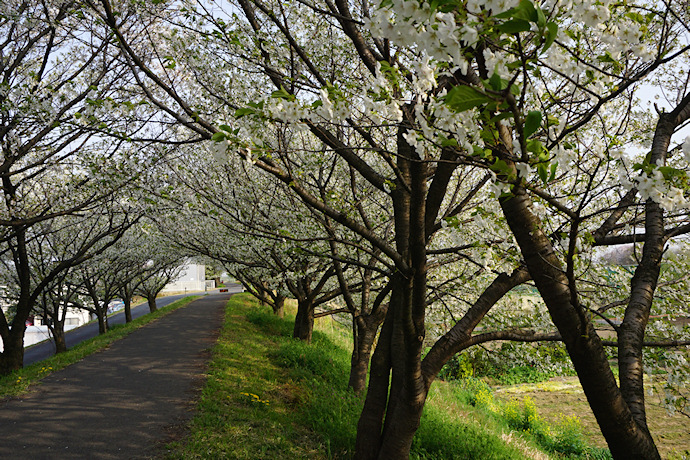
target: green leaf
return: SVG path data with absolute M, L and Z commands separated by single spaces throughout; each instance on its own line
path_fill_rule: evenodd
M 531 29 L 531 25 L 528 21 L 521 19 L 513 19 L 501 24 L 497 27 L 499 31 L 508 34 L 512 34 L 529 31 Z
M 219 128 L 224 131 L 228 132 L 232 132 L 233 130 L 230 126 L 225 124 L 221 124 L 220 126 L 219 124 Z
M 548 163 L 540 163 L 537 168 L 538 172 L 538 174 L 543 183 L 546 184 L 548 181 Z
M 686 172 L 682 170 L 668 166 L 663 166 L 658 168 L 658 169 L 662 174 L 666 180 L 670 180 L 675 177 L 686 177 Z
M 625 16 L 634 21 L 638 23 L 643 24 L 645 23 L 645 17 L 641 14 L 638 12 L 629 12 L 624 15 Z
M 236 110 L 234 114 L 235 118 L 241 118 L 247 115 L 248 115 L 252 114 L 256 112 L 253 108 L 241 108 Z
M 537 24 L 540 30 L 543 30 L 546 24 L 546 18 L 541 8 L 537 6 L 535 9 L 536 9 L 537 15 Z
M 549 49 L 554 42 L 557 36 L 558 32 L 558 25 L 554 22 L 550 22 L 546 24 L 546 29 L 544 39 L 544 43 L 541 51 L 542 53 Z
M 514 114 L 511 112 L 501 112 L 500 114 L 490 118 L 488 122 L 493 124 L 501 120 L 512 118 L 513 118 Z
M 225 140 L 226 136 L 225 133 L 221 132 L 218 132 L 214 133 L 211 139 L 215 142 L 220 142 L 224 140 Z
M 440 136 L 441 140 L 441 146 L 444 147 L 457 147 L 458 143 L 456 139 L 449 139 L 443 136 Z
M 291 101 L 295 100 L 295 96 L 294 95 L 289 93 L 285 88 L 281 86 L 281 89 L 275 91 L 271 93 L 271 98 L 278 98 L 287 100 Z
M 496 159 L 495 163 L 494 164 L 490 166 L 490 169 L 498 174 L 500 174 L 506 176 L 510 176 L 512 171 L 505 161 L 504 160 Z
M 511 8 L 511 9 L 495 15 L 492 17 L 499 19 L 506 19 L 513 18 L 518 11 L 518 8 Z
M 559 163 L 555 162 L 551 165 L 551 170 L 550 175 L 548 181 L 550 182 L 554 180 L 555 178 L 556 173 L 558 164 Z
M 526 149 L 527 151 L 535 154 L 536 155 L 540 155 L 546 150 L 543 145 L 542 142 L 537 139 L 529 139 L 526 143 Z
M 524 126 L 524 134 L 525 138 L 528 138 L 538 130 L 540 126 L 542 118 L 542 115 L 540 111 L 530 111 L 527 115 Z
M 512 17 L 516 19 L 523 19 L 527 21 L 537 23 L 539 18 L 536 10 L 533 3 L 529 0 L 521 0 L 521 1 L 515 12 Z
M 445 97 L 445 102 L 449 107 L 457 112 L 462 112 L 474 108 L 493 100 L 486 95 L 469 86 L 461 85 L 452 88 Z

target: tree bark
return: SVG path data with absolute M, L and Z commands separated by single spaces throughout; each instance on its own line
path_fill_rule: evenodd
M 281 295 L 282 294 L 277 294 L 275 297 L 272 307 L 274 314 L 280 318 L 284 318 L 285 313 L 284 312 L 285 296 Z
M 307 343 L 311 343 L 314 323 L 314 303 L 309 299 L 298 299 L 298 308 L 293 331 L 293 338 L 301 340 Z
M 354 393 L 361 393 L 366 387 L 366 379 L 374 341 L 381 321 L 374 321 L 369 317 L 363 317 L 361 316 L 355 319 L 357 331 L 357 339 L 351 357 L 351 363 L 348 387 L 353 389 Z
M 132 320 L 131 306 L 132 296 L 133 293 L 131 289 L 126 286 L 124 286 L 121 290 L 120 294 L 122 298 L 124 306 L 124 310 L 125 318 L 126 323 L 130 323 Z
M 660 458 L 652 437 L 637 424 L 616 383 L 601 342 L 590 319 L 580 305 L 573 305 L 569 281 L 555 252 L 538 219 L 531 210 L 531 203 L 523 188 L 515 187 L 513 196 L 499 200 L 505 217 L 520 247 L 531 276 L 535 283 L 563 340 L 579 378 L 586 396 L 614 458 L 637 459 L 656 459 Z
M 393 320 L 392 310 L 390 306 L 384 322 L 372 357 L 368 388 L 363 409 L 358 422 L 354 459 L 365 460 L 377 460 L 381 442 L 381 434 L 387 403 L 391 366 L 391 344 L 393 328 Z M 396 290 L 391 293 L 391 306 L 396 300 Z
M 147 298 L 148 305 L 149 307 L 150 313 L 152 313 L 158 310 L 157 304 L 156 301 L 156 295 L 152 295 L 148 297 Z
M 64 328 L 63 324 L 55 324 L 51 329 L 55 345 L 55 353 L 57 354 L 62 353 L 67 351 L 66 340 Z
M 102 308 L 96 307 L 96 315 L 98 320 L 99 330 L 99 334 L 105 334 L 107 331 L 107 322 L 106 324 L 105 314 Z
M 7 375 L 14 371 L 23 368 L 23 339 L 25 327 L 19 334 L 13 327 L 7 337 L 3 337 L 4 350 L 0 354 L 0 375 Z

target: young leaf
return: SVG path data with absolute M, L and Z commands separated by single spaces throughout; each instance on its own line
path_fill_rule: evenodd
M 462 112 L 474 108 L 491 101 L 491 98 L 484 94 L 469 86 L 460 85 L 452 88 L 445 97 L 446 104 L 452 109 L 458 112 Z
M 497 27 L 499 31 L 505 33 L 509 34 L 513 34 L 521 32 L 525 32 L 529 31 L 531 27 L 529 22 L 525 20 L 521 19 L 513 19 L 501 24 Z
M 524 134 L 525 138 L 528 138 L 538 130 L 540 126 L 542 118 L 542 115 L 540 111 L 530 111 L 527 115 L 524 126 Z
M 211 139 L 215 142 L 220 142 L 224 140 L 225 140 L 226 136 L 223 132 L 217 132 L 213 134 Z
M 542 53 L 549 49 L 554 42 L 557 36 L 558 30 L 558 25 L 554 22 L 550 22 L 546 24 L 546 28 L 544 38 L 544 43 L 540 53 Z
M 271 97 L 274 98 L 278 98 L 287 100 L 291 101 L 295 100 L 295 96 L 289 93 L 285 88 L 281 86 L 281 89 L 275 91 L 271 93 Z
M 540 178 L 544 184 L 547 184 L 548 180 L 548 163 L 540 163 L 538 166 L 538 174 Z
M 255 113 L 255 110 L 251 108 L 241 108 L 236 110 L 234 114 L 235 118 L 240 118 L 245 116 L 251 114 Z

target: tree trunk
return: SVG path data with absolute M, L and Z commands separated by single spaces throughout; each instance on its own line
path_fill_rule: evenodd
M 131 305 L 132 295 L 132 291 L 126 286 L 121 289 L 120 294 L 122 298 L 124 306 L 124 310 L 125 318 L 126 323 L 130 323 L 132 320 Z
M 373 345 L 379 325 L 382 321 L 375 321 L 368 317 L 359 316 L 355 321 L 357 332 L 356 340 L 352 354 L 349 380 L 348 387 L 353 389 L 354 392 L 360 394 L 366 387 L 366 379 Z
M 278 294 L 275 297 L 275 298 L 274 302 L 272 306 L 274 314 L 280 318 L 284 318 L 284 310 L 285 296 Z
M 293 331 L 293 337 L 309 343 L 311 342 L 314 323 L 314 304 L 310 300 L 300 299 L 298 301 L 298 308 Z
M 154 295 L 147 297 L 148 306 L 149 306 L 150 313 L 157 311 L 158 307 L 157 309 L 156 296 Z
M 62 353 L 67 351 L 66 340 L 63 324 L 59 324 L 55 323 L 55 325 L 51 328 L 51 332 L 52 332 L 55 345 L 55 353 L 57 354 Z
M 0 375 L 7 375 L 14 371 L 23 368 L 23 355 L 24 351 L 23 344 L 23 337 L 24 333 L 23 329 L 20 333 L 15 332 L 13 326 L 6 340 L 3 336 L 4 351 L 0 353 Z
M 107 331 L 107 325 L 105 319 L 105 314 L 102 308 L 96 307 L 97 312 L 96 313 L 98 321 L 99 329 L 99 334 L 105 334 Z
M 125 319 L 126 323 L 128 323 L 132 322 L 131 302 L 131 298 L 126 297 L 124 299 L 123 297 Z
M 572 303 L 573 296 L 567 278 L 548 238 L 542 230 L 541 224 L 530 208 L 531 204 L 524 190 L 515 187 L 513 196 L 500 201 L 509 226 L 515 236 L 531 275 L 548 309 L 553 321 L 560 333 L 583 388 L 585 394 L 614 458 L 637 459 L 656 459 L 661 458 L 649 433 L 636 423 L 631 412 L 618 387 L 600 340 L 589 317 L 580 306 Z
M 354 458 L 360 460 L 377 460 L 381 442 L 381 433 L 386 409 L 391 369 L 391 343 L 393 328 L 393 304 L 396 300 L 396 291 L 393 290 L 390 301 L 391 305 L 384 321 L 379 338 L 372 357 L 368 388 L 363 409 L 358 421 L 356 441 Z

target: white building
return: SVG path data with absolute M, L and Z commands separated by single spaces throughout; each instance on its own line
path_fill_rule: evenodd
M 176 279 L 170 283 L 163 289 L 162 293 L 179 292 L 184 292 L 205 291 L 207 287 L 207 282 L 205 278 L 205 265 L 197 264 L 190 262 L 184 266 Z M 215 288 L 215 283 L 208 288 Z

